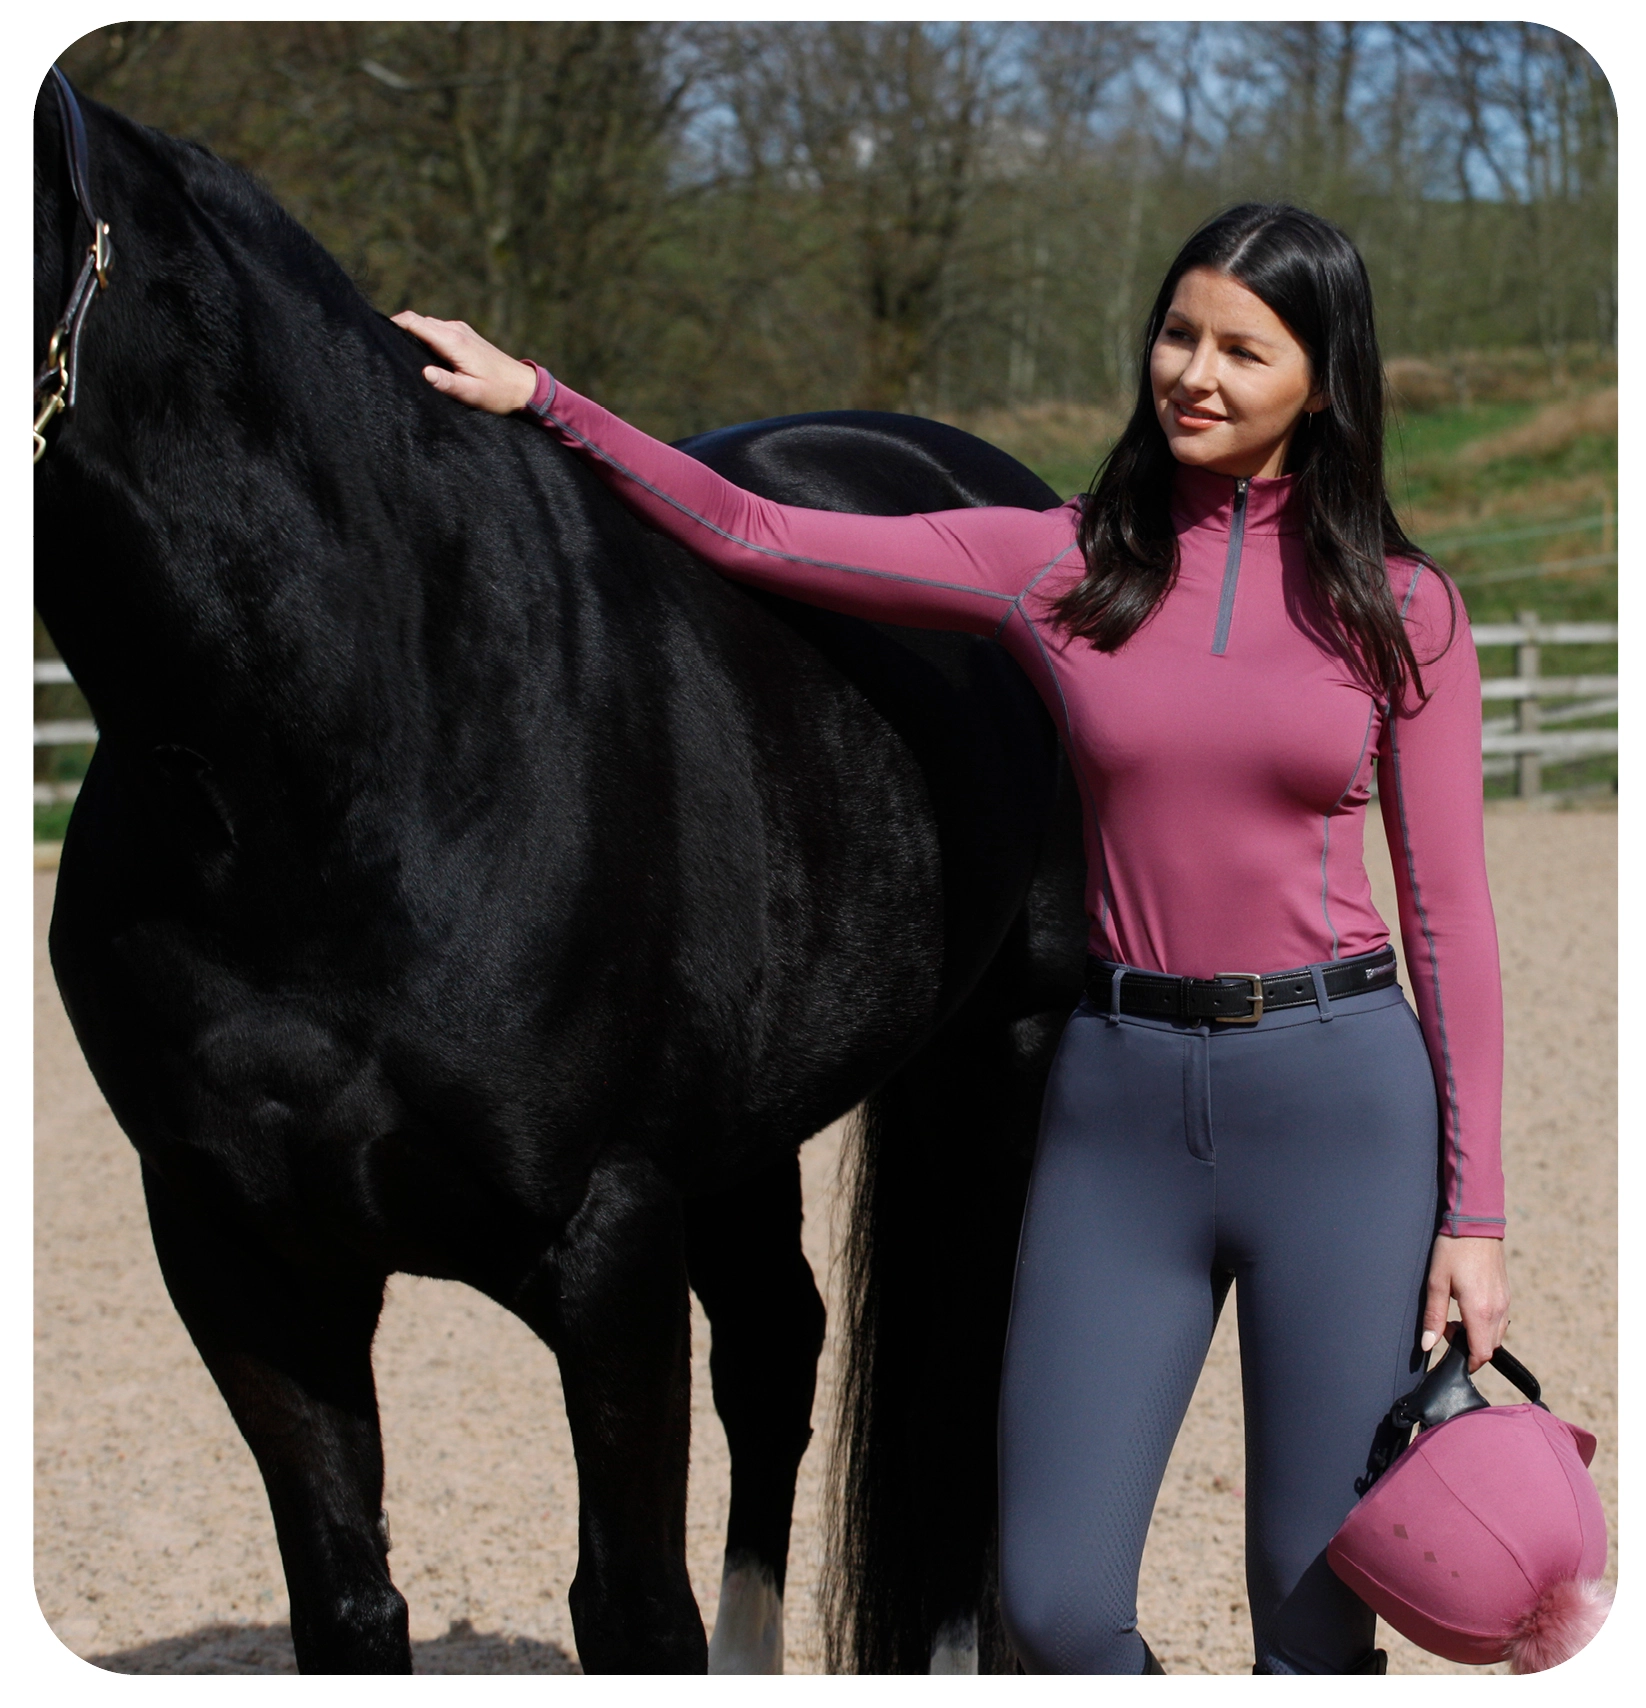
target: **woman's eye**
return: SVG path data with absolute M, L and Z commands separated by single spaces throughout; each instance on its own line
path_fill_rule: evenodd
M 1241 347 L 1235 347 L 1231 350 L 1231 354 L 1246 361 L 1255 362 L 1259 360 L 1255 353 Z

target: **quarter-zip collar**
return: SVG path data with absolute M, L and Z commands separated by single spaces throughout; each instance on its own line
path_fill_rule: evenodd
M 1224 567 L 1210 649 L 1214 657 L 1227 654 L 1245 546 L 1249 536 L 1301 533 L 1301 520 L 1295 500 L 1295 477 L 1290 475 L 1265 479 L 1227 476 L 1180 465 L 1175 472 L 1173 495 L 1173 522 L 1179 534 L 1192 533 L 1224 536 Z
M 1172 512 L 1177 529 L 1208 528 L 1223 533 L 1231 527 L 1238 486 L 1245 487 L 1244 532 L 1247 537 L 1256 534 L 1295 534 L 1302 532 L 1301 508 L 1296 499 L 1296 475 L 1250 479 L 1239 483 L 1236 478 L 1179 464 L 1174 473 Z

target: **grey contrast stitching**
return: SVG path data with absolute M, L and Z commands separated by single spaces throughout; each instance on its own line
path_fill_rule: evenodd
M 1049 674 L 1057 688 L 1064 734 L 1072 747 L 1072 729 L 1066 700 L 1057 671 L 1035 625 L 1026 613 L 1018 612 L 1034 640 Z
M 1329 813 L 1323 816 L 1323 847 L 1321 865 L 1321 898 L 1323 914 L 1331 939 L 1331 959 L 1336 960 L 1339 954 L 1340 940 L 1330 917 L 1327 873 L 1331 817 Z M 1378 703 L 1374 699 L 1369 707 L 1367 723 L 1361 750 L 1349 782 L 1334 804 L 1331 812 L 1335 813 L 1354 788 L 1365 760 Z
M 1400 615 L 1403 623 L 1407 615 L 1425 566 L 1420 560 L 1416 566 L 1408 591 L 1402 603 Z
M 558 381 L 551 373 L 537 365 L 539 369 L 550 382 L 550 391 L 541 405 L 528 405 L 530 412 L 537 415 L 540 420 L 546 421 L 549 417 L 548 413 L 558 392 Z
M 1016 596 L 997 590 L 937 581 L 917 576 L 876 570 L 863 566 L 820 559 L 781 551 L 752 542 L 721 528 L 642 477 L 581 434 L 562 419 L 545 414 L 542 418 L 575 439 L 592 455 L 605 462 L 634 483 L 712 533 L 745 549 L 783 561 L 868 576 L 873 578 L 933 588 L 1013 603 Z
M 1073 542 L 1042 568 L 1024 588 L 1013 598 L 1011 606 L 1002 618 L 991 638 L 998 639 L 1008 624 L 1014 612 L 1021 611 L 1022 602 L 1035 586 L 1073 550 L 1078 542 Z
M 1452 1120 L 1453 1185 L 1451 1201 L 1460 1204 L 1463 1193 L 1463 1166 L 1461 1150 L 1461 1116 L 1457 1098 L 1455 1075 L 1445 1018 L 1437 949 L 1421 896 L 1410 835 L 1396 720 L 1391 705 L 1386 710 L 1395 779 L 1396 799 L 1409 883 L 1429 952 L 1437 1019 L 1445 1068 L 1447 1101 Z M 1410 608 L 1423 568 L 1420 562 L 1401 608 L 1402 622 Z M 1473 1220 L 1448 1207 L 1446 1216 L 1458 1220 Z
M 1339 958 L 1340 941 L 1330 917 L 1328 895 L 1328 858 L 1331 820 L 1328 814 L 1323 819 L 1323 843 L 1321 863 L 1321 901 L 1323 914 L 1330 936 L 1330 959 L 1334 961 Z

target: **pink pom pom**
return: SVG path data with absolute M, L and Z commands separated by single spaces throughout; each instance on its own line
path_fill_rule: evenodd
M 1558 1582 L 1545 1591 L 1534 1608 L 1520 1620 L 1505 1652 L 1513 1674 L 1540 1672 L 1561 1664 L 1583 1649 L 1600 1630 L 1612 1608 L 1613 1592 L 1598 1579 L 1573 1579 Z

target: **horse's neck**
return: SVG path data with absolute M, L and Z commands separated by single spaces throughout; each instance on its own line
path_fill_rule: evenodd
M 198 162 L 171 158 L 166 144 L 105 113 L 94 122 L 93 152 L 108 165 L 115 227 L 129 236 L 84 348 L 79 407 L 48 453 L 60 461 L 39 494 L 41 611 L 108 735 L 156 738 L 158 731 L 258 730 L 261 741 L 321 745 L 382 722 L 386 712 L 462 719 L 446 670 L 457 649 L 520 626 L 509 599 L 558 597 L 541 573 L 530 583 L 466 517 L 500 481 L 520 516 L 542 533 L 544 494 L 527 494 L 529 459 L 504 449 L 501 436 L 422 388 L 419 355 L 376 319 L 310 237 L 272 213 L 260 215 L 249 184 L 215 202 L 196 185 Z M 192 226 L 200 251 L 192 268 L 142 241 L 168 229 L 187 244 Z M 185 312 L 167 295 L 184 276 L 206 295 Z M 220 344 L 197 335 L 207 325 L 224 328 Z
M 506 624 L 507 572 L 462 538 L 463 518 L 436 517 L 416 472 L 357 463 L 331 502 L 359 515 L 326 515 L 316 495 L 272 470 L 290 457 L 258 461 L 225 427 L 168 458 L 183 474 L 167 484 L 101 494 L 80 535 L 69 505 L 52 523 L 66 543 L 42 553 L 43 613 L 106 732 L 158 739 L 163 730 L 190 744 L 218 730 L 256 728 L 261 743 L 329 746 L 452 692 L 442 673 L 466 643 L 483 651 L 489 633 Z M 422 484 L 438 471 L 448 486 L 461 484 L 449 468 L 421 471 Z M 555 591 L 540 584 L 531 595 L 541 601 Z M 359 458 L 380 454 L 361 441 Z

